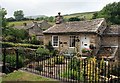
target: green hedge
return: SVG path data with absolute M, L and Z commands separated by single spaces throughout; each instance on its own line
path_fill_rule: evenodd
M 17 43 L 7 42 L 0 42 L 0 44 L 1 44 L 3 48 L 10 47 L 24 47 L 33 48 L 37 48 L 42 47 L 42 45 L 38 45 L 28 44 Z

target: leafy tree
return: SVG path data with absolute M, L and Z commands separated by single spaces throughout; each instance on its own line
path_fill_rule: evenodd
M 1 27 L 6 27 L 7 23 L 6 20 L 5 15 L 7 15 L 7 10 L 6 12 L 5 8 L 0 8 L 0 24 L 3 24 L 1 25 L 0 26 Z
M 15 28 L 9 27 L 5 29 L 3 34 L 3 38 L 4 40 L 2 41 L 15 42 L 21 42 L 21 40 L 24 40 L 29 38 L 29 35 L 27 31 L 23 29 L 19 29 L 21 30 Z
M 44 20 L 44 17 L 39 17 L 34 20 L 38 21 Z
M 16 21 L 13 17 L 9 17 L 11 18 L 7 18 L 7 22 L 11 22 Z
M 80 18 L 76 17 L 72 17 L 67 20 L 69 21 L 80 21 Z
M 54 16 L 53 18 L 52 16 L 48 18 L 49 23 L 50 22 L 53 22 L 54 18 Z
M 96 19 L 98 15 L 98 12 L 95 12 L 93 15 L 92 19 Z
M 100 17 L 105 18 L 106 18 L 107 22 L 109 22 L 113 24 L 120 24 L 120 2 L 116 2 L 108 4 L 102 9 L 102 10 L 97 13 L 99 14 L 95 13 L 97 14 L 94 14 L 93 18 L 102 18 Z
M 19 21 L 23 19 L 24 18 L 24 14 L 22 10 L 18 10 L 14 12 L 14 16 L 17 21 Z

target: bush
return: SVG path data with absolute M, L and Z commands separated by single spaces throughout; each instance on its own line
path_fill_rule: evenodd
M 61 73 L 60 76 L 63 77 L 71 79 L 83 81 L 84 80 L 83 73 L 84 72 L 78 72 L 72 69 L 73 70 L 68 70 Z
M 54 51 L 54 49 L 50 41 L 48 44 L 49 45 L 44 46 L 48 49 L 49 49 L 50 52 Z
M 72 58 L 70 62 L 68 63 L 68 67 L 70 70 L 74 69 L 72 70 L 79 71 L 80 69 L 80 63 L 83 63 L 81 62 L 80 61 L 80 60 L 76 58 Z
M 43 48 L 39 47 L 36 52 L 37 53 L 43 55 L 49 55 L 50 53 L 48 49 Z
M 82 51 L 82 53 L 91 53 L 91 50 L 87 48 L 83 48 Z
M 8 42 L 0 42 L 0 45 L 1 43 L 3 48 L 10 47 L 20 47 L 18 46 L 23 47 L 34 48 L 35 49 L 43 46 L 39 45 L 27 44 L 16 43 Z
M 8 65 L 14 68 L 16 67 L 16 55 L 7 55 L 6 58 L 6 62 L 10 64 Z M 24 59 L 20 56 L 19 55 L 18 65 L 19 63 L 18 67 L 20 68 L 24 66 Z

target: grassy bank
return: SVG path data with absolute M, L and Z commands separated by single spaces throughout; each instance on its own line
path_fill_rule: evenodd
M 6 81 L 54 81 L 55 83 L 59 83 L 57 82 L 53 79 L 48 78 L 44 77 L 34 74 L 28 72 L 20 71 L 16 71 L 14 72 L 3 76 L 2 80 L 3 82 Z

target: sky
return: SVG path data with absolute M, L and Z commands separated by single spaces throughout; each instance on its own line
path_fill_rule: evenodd
M 53 16 L 57 15 L 58 12 L 61 12 L 62 15 L 76 13 L 87 12 L 100 11 L 105 5 L 113 2 L 117 2 L 120 1 L 120 0 L 0 0 L 0 7 L 5 8 L 7 10 L 7 14 L 6 17 L 13 17 L 13 15 L 14 11 L 19 10 L 23 10 L 25 16 L 43 15 L 49 16 Z

